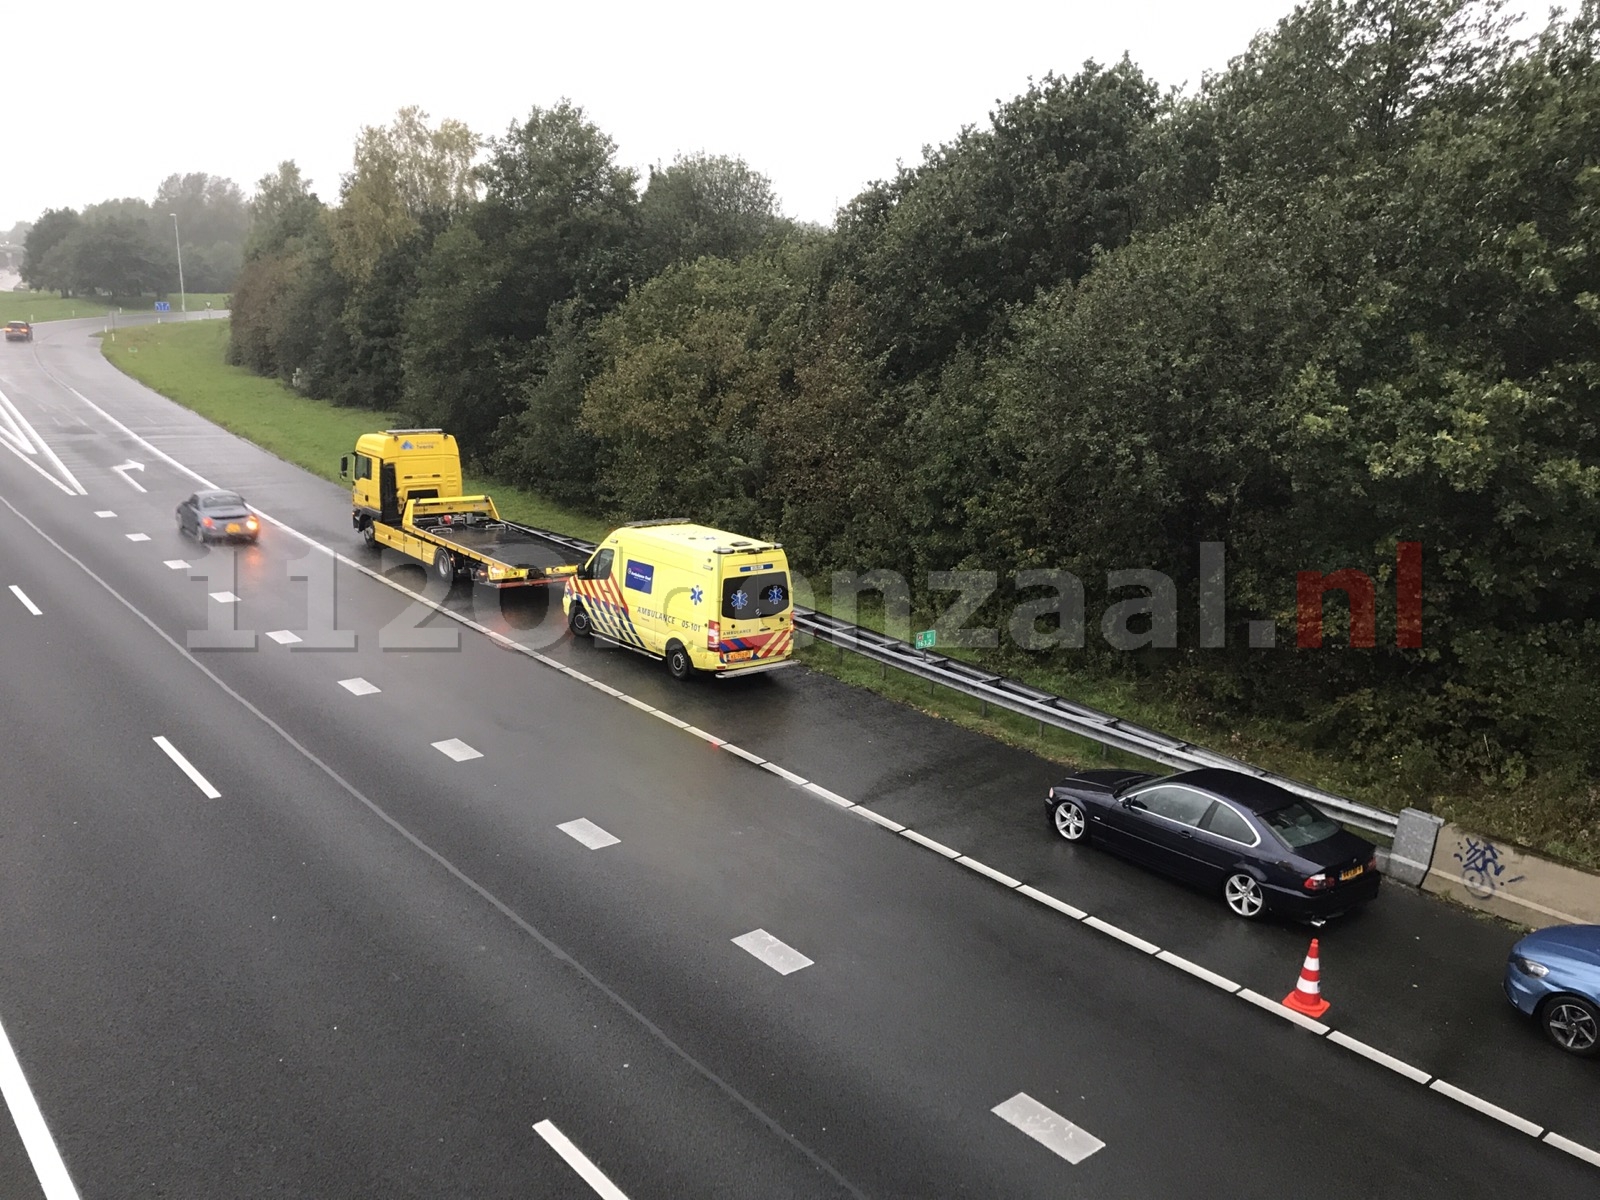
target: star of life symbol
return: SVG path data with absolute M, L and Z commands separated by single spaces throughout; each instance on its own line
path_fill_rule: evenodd
M 703 589 L 697 585 L 691 588 L 690 600 L 693 604 L 698 605 L 703 601 Z

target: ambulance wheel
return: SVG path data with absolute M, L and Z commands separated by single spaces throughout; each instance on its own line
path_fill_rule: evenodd
M 456 577 L 456 569 L 451 553 L 441 548 L 436 553 L 433 566 L 436 576 L 448 587 L 454 584 Z
M 587 638 L 592 637 L 593 631 L 592 620 L 583 605 L 575 602 L 570 609 L 568 616 L 569 629 L 576 637 Z
M 666 661 L 669 672 L 676 680 L 686 680 L 690 678 L 693 672 L 692 661 L 685 647 L 679 642 L 673 641 L 666 647 Z

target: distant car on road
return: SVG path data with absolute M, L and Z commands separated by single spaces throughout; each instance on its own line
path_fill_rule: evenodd
M 1553 1044 L 1572 1054 L 1588 1057 L 1600 1054 L 1600 925 L 1557 925 L 1532 933 L 1518 941 L 1509 952 L 1503 987 L 1510 1002 L 1524 1014 L 1536 1018 Z
M 30 323 L 23 321 L 12 321 L 5 324 L 5 337 L 7 341 L 22 341 L 31 342 L 33 338 L 33 332 Z
M 1220 895 L 1234 915 L 1254 920 L 1267 912 L 1313 921 L 1354 910 L 1376 897 L 1380 882 L 1373 843 L 1346 830 L 1303 798 L 1269 781 L 1221 768 L 1201 768 L 1163 777 L 1135 771 L 1089 770 L 1069 776 L 1048 790 L 1046 803 L 1052 830 L 1069 842 L 1093 840 L 1110 850 Z
M 219 539 L 256 542 L 259 532 L 259 524 L 241 496 L 233 492 L 221 490 L 208 490 L 195 493 L 178 505 L 175 513 L 180 533 L 195 535 L 203 542 Z

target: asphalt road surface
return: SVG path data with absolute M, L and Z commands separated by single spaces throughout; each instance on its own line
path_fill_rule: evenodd
M 0 1025 L 16 1054 L 0 1128 L 0 1194 L 9 1197 L 983 1197 L 1580 1196 L 1597 1187 L 1597 1168 L 1535 1135 L 1600 1145 L 1594 1069 L 1550 1050 L 1497 996 L 1508 931 L 1391 886 L 1361 918 L 1321 929 L 1329 1024 L 1526 1120 L 1520 1130 L 1229 993 L 1241 984 L 1276 999 L 1292 987 L 1309 931 L 1235 922 L 1216 901 L 1046 834 L 1041 796 L 1056 767 L 797 668 L 754 680 L 676 685 L 658 664 L 568 639 L 555 596 L 442 590 L 423 570 L 360 549 L 344 493 L 203 422 L 115 372 L 82 321 L 40 325 L 35 344 L 0 347 L 0 771 Z M 237 489 L 271 518 L 258 547 L 202 547 L 178 534 L 171 510 L 203 482 Z M 1017 879 L 1236 982 L 1226 989 L 1018 892 Z M 991 879 L 793 781 L 799 777 L 1016 878 Z M 427 596 L 482 627 L 464 627 L 390 584 Z

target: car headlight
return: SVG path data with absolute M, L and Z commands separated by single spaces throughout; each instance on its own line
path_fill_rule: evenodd
M 1521 972 L 1534 978 L 1542 978 L 1548 975 L 1548 967 L 1536 961 L 1520 956 L 1512 956 L 1512 963 Z

